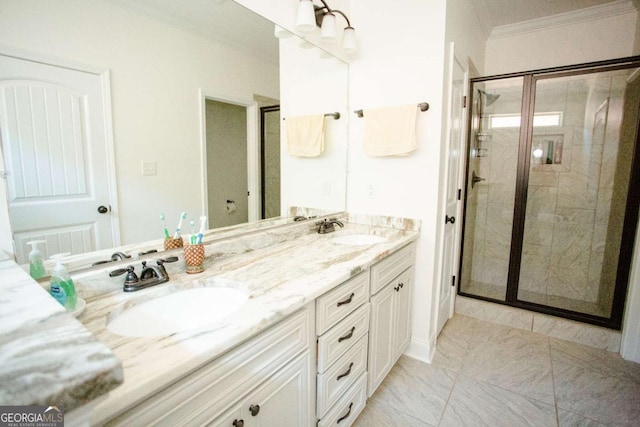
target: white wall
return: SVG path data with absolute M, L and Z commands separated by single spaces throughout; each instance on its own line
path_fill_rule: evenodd
M 443 113 L 442 87 L 445 51 L 444 29 L 445 25 L 445 0 L 399 0 L 390 5 L 387 1 L 372 0 L 365 2 L 352 2 L 350 20 L 358 33 L 360 51 L 350 64 L 349 97 L 351 110 L 372 108 L 428 102 L 431 108 L 426 112 L 418 114 L 418 150 L 406 157 L 389 157 L 375 158 L 367 156 L 362 150 L 363 120 L 351 115 L 347 187 L 347 211 L 422 219 L 422 233 L 418 241 L 413 313 L 413 337 L 409 352 L 412 356 L 425 360 L 429 359 L 435 340 L 432 316 L 434 312 L 436 287 L 434 283 L 436 239 L 435 226 L 438 216 L 438 187 L 440 168 L 441 134 L 441 117 Z M 390 6 L 393 10 L 385 13 Z
M 526 31 L 509 37 L 489 38 L 487 45 L 485 68 L 485 75 L 491 75 L 603 60 L 629 56 L 637 54 L 636 31 L 638 27 L 638 13 L 634 11 L 604 18 L 595 21 L 578 22 L 538 31 Z M 639 242 L 637 237 L 633 260 L 632 273 L 630 277 L 628 296 L 626 303 L 621 354 L 626 358 L 640 362 L 640 287 L 640 251 L 637 246 Z
M 0 43 L 7 47 L 91 66 L 97 69 L 111 69 L 111 78 L 114 137 L 122 238 L 122 244 L 159 238 L 162 234 L 159 212 L 164 212 L 171 224 L 177 221 L 181 210 L 195 217 L 202 213 L 202 181 L 198 89 L 221 98 L 252 102 L 254 93 L 274 98 L 279 98 L 278 66 L 257 57 L 196 36 L 166 24 L 139 16 L 103 1 L 93 0 L 67 0 L 63 2 L 43 0 L 0 0 Z M 157 161 L 157 176 L 141 176 L 141 160 Z

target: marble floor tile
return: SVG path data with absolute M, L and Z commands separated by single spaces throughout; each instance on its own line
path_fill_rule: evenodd
M 384 402 L 384 406 L 394 409 L 428 424 L 436 425 L 441 417 L 455 379 L 455 372 L 428 364 L 403 356 L 389 374 L 383 383 L 369 400 L 375 402 Z
M 575 365 L 554 361 L 553 370 L 556 392 L 556 399 L 558 407 L 603 423 L 616 423 L 629 426 L 638 425 L 640 418 L 640 384 L 629 380 L 625 380 Z
M 554 406 L 520 395 L 490 384 L 460 375 L 455 384 L 442 419 L 439 425 L 456 427 L 463 426 L 534 426 L 538 427 L 549 426 L 556 426 L 556 410 Z
M 551 338 L 550 345 L 552 362 L 559 362 L 568 364 L 604 374 L 610 376 L 640 384 L 640 364 L 625 360 L 617 353 L 567 341 Z
M 457 372 L 462 368 L 463 360 L 467 350 L 468 345 L 474 333 L 476 325 L 484 323 L 480 321 L 460 315 L 456 315 L 446 323 L 437 340 L 436 353 L 431 363 L 435 366 L 448 369 Z
M 562 409 L 558 409 L 557 413 L 558 419 L 558 427 L 601 427 L 620 426 L 620 424 L 604 424 L 583 416 Z
M 380 387 L 368 402 L 366 408 L 354 424 L 359 427 L 436 426 L 557 426 L 561 427 L 640 426 L 640 364 L 626 361 L 615 353 L 457 314 L 444 327 L 437 341 L 437 354 L 430 365 L 403 356 Z
M 404 426 L 427 427 L 435 426 L 435 424 L 428 424 L 413 417 L 401 411 L 395 409 L 386 404 L 384 401 L 367 403 L 364 409 L 352 425 L 354 427 L 389 427 Z

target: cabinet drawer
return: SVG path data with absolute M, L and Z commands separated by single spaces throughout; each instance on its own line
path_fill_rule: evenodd
M 369 303 L 366 303 L 344 319 L 324 334 L 318 340 L 318 372 L 322 373 L 327 369 L 343 354 L 363 336 L 369 331 Z
M 357 380 L 361 373 L 365 372 L 367 367 L 367 358 L 368 336 L 365 335 L 333 365 L 322 374 L 318 374 L 317 381 L 317 415 L 321 419 L 327 412 L 340 398 L 349 387 Z
M 248 392 L 272 376 L 292 359 L 315 343 L 313 303 L 264 332 L 216 359 L 151 397 L 129 411 L 110 421 L 108 425 L 202 425 L 221 414 Z
M 379 262 L 371 267 L 371 294 L 373 295 L 381 289 L 391 280 L 415 262 L 415 243 L 411 243 L 398 251 Z
M 369 299 L 369 272 L 366 271 L 348 281 L 334 289 L 319 297 L 316 301 L 316 333 L 319 336 L 336 324 Z
M 335 426 L 346 427 L 352 425 L 366 404 L 366 395 L 367 373 L 363 372 L 353 386 L 343 395 L 329 412 L 318 423 L 318 427 L 326 427 Z

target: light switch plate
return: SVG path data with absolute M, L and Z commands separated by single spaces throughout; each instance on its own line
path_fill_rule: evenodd
M 145 176 L 153 176 L 157 174 L 157 168 L 156 161 L 142 161 L 142 175 Z

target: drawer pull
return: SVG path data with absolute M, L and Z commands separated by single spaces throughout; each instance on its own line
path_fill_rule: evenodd
M 233 421 L 232 425 L 235 427 L 244 427 L 244 420 L 240 419 L 240 420 L 237 419 Z
M 354 363 L 352 362 L 351 362 L 347 371 L 344 373 L 337 376 L 337 380 L 339 380 L 344 377 L 348 376 L 350 373 Z
M 355 295 L 354 293 L 350 293 L 352 294 L 345 300 L 341 301 L 337 303 L 337 307 L 339 307 L 342 305 L 351 303 L 353 298 Z
M 350 416 L 350 413 L 352 409 L 353 403 L 354 402 L 351 402 L 348 408 L 348 410 L 346 414 L 337 420 L 337 424 L 338 424 Z
M 257 416 L 260 410 L 260 406 L 258 405 L 251 405 L 249 409 L 252 416 Z
M 341 342 L 348 339 L 352 338 L 353 334 L 355 330 L 355 326 L 353 327 L 352 327 L 349 333 L 343 336 L 338 339 L 338 342 Z

